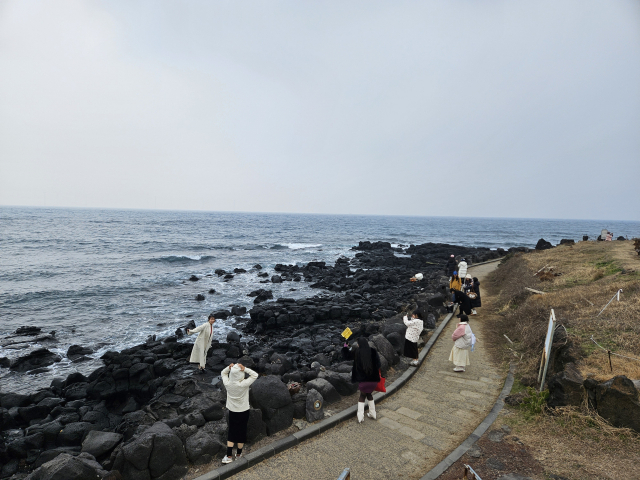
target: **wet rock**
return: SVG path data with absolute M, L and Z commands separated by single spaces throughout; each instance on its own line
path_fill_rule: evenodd
M 237 332 L 233 331 L 230 331 L 227 335 L 226 339 L 228 343 L 240 343 L 240 336 Z M 233 310 L 232 308 L 232 312 L 233 314 Z
M 313 422 L 324 419 L 324 401 L 323 397 L 320 392 L 313 388 L 310 388 L 308 391 L 306 401 L 306 418 L 308 422 Z
M 216 292 L 216 290 L 212 288 L 208 290 L 208 293 L 211 294 L 215 294 Z
M 85 355 L 89 355 L 93 353 L 93 349 L 79 345 L 72 345 L 68 348 L 66 356 L 70 359 L 78 358 Z
M 282 283 L 283 281 L 282 277 L 279 275 L 275 275 L 271 277 L 271 282 L 274 283 Z
M 41 348 L 33 351 L 27 355 L 18 358 L 11 364 L 10 369 L 19 372 L 26 372 L 40 368 L 49 366 L 57 362 L 61 362 L 61 357 L 45 348 Z
M 189 281 L 196 282 L 194 281 L 199 281 L 199 277 L 198 277 L 195 275 L 191 275 L 189 279 Z
M 196 294 L 195 300 L 198 301 L 203 301 L 205 300 L 205 296 L 202 294 L 198 294 L 197 296 Z
M 86 452 L 98 458 L 110 453 L 123 439 L 123 435 L 117 433 L 100 431 L 92 430 L 94 431 L 89 431 L 82 444 L 82 452 Z
M 21 326 L 15 331 L 15 335 L 28 336 L 34 335 L 38 335 L 42 330 L 42 328 L 41 327 L 31 326 Z
M 222 407 L 223 403 L 222 394 L 220 393 L 214 396 L 211 394 L 205 394 L 203 393 L 187 399 L 182 403 L 178 409 L 178 412 L 182 414 L 199 413 L 207 421 L 214 421 L 223 418 L 224 414 Z

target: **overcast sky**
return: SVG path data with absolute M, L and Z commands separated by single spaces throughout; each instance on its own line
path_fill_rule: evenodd
M 577 1 L 304 1 L 0 1 L 0 205 L 15 205 L 288 212 L 640 220 L 640 4 L 637 0 Z

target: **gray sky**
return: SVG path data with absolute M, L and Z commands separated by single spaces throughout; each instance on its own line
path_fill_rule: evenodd
M 640 2 L 635 0 L 374 2 L 226 1 L 0 1 L 0 205 L 27 205 L 330 213 L 577 218 L 640 220 Z

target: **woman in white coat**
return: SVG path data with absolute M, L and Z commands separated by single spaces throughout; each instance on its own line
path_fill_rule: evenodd
M 211 345 L 213 334 L 213 325 L 215 322 L 215 318 L 213 314 L 210 314 L 208 318 L 208 322 L 205 323 L 192 330 L 187 329 L 187 334 L 199 333 L 193 347 L 190 359 L 190 363 L 199 363 L 199 370 L 204 371 L 206 363 L 207 353 Z
M 422 333 L 424 324 L 420 316 L 419 310 L 415 310 L 412 314 L 410 320 L 406 315 L 403 317 L 403 321 L 407 328 L 405 335 L 404 354 L 406 357 L 413 358 L 409 365 L 414 366 L 418 366 L 418 357 L 419 355 L 417 343 Z
M 453 362 L 455 366 L 453 370 L 456 372 L 465 372 L 466 366 L 470 364 L 469 357 L 469 353 L 472 346 L 472 340 L 473 336 L 472 331 L 468 323 L 469 321 L 468 316 L 463 314 L 460 318 L 460 322 L 452 335 L 452 339 L 454 344 L 450 354 L 449 361 Z

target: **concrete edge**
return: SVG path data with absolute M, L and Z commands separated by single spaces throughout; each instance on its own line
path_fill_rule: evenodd
M 358 406 L 354 405 L 337 413 L 285 438 L 275 441 L 253 452 L 245 454 L 242 459 L 223 466 L 199 476 L 193 480 L 224 480 L 269 458 L 276 454 L 295 446 L 324 432 L 336 426 L 346 420 L 356 416 Z M 415 373 L 419 369 L 431 348 L 457 310 L 447 314 L 419 354 L 419 367 L 410 367 L 397 379 L 390 385 L 386 387 L 387 392 L 379 392 L 374 395 L 374 401 L 379 402 L 396 393 Z
M 489 428 L 494 422 L 504 405 L 504 400 L 510 392 L 514 382 L 514 373 L 516 365 L 511 363 L 511 365 L 502 390 L 495 403 L 492 409 L 476 429 L 454 450 L 443 460 L 419 480 L 435 480 L 466 453 L 471 447 Z

